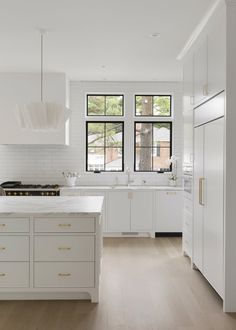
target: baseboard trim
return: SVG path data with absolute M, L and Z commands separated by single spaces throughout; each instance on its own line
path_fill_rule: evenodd
M 182 237 L 182 232 L 155 232 L 155 237 Z

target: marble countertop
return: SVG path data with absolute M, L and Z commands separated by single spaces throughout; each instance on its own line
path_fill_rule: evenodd
M 74 215 L 79 214 L 83 214 L 96 215 L 101 214 L 102 210 L 103 198 L 105 197 L 99 196 L 90 197 L 84 196 L 67 196 L 45 197 L 41 197 L 37 196 L 33 197 L 6 197 L 0 196 L 0 215 L 6 215 L 15 214 L 20 215 L 24 214 L 29 215 L 41 215 L 70 214 Z
M 171 187 L 173 186 L 166 186 L 146 185 L 132 185 L 126 186 L 128 185 L 107 186 L 84 186 L 80 185 L 82 186 L 76 186 L 72 187 L 66 186 L 60 187 L 60 190 L 64 190 L 62 191 L 69 190 L 181 190 L 179 191 L 183 190 L 183 187 L 179 186 Z

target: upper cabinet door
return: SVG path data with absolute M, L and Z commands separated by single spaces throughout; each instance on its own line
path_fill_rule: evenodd
M 208 45 L 208 39 L 209 38 L 205 37 L 204 38 L 200 40 L 196 49 L 194 56 L 194 101 L 195 105 L 197 105 L 204 101 L 207 98 L 208 94 L 208 72 L 207 74 L 208 66 L 208 49 L 207 51 Z
M 184 63 L 183 72 L 183 96 L 184 108 L 184 112 L 191 111 L 193 107 L 194 103 L 194 57 L 191 53 L 186 59 Z
M 225 90 L 226 82 L 226 8 L 223 2 L 218 9 L 209 24 L 208 33 L 208 92 L 211 97 L 222 91 Z

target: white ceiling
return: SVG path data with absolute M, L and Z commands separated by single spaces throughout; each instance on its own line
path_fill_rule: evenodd
M 208 8 L 213 4 L 215 0 L 0 0 L 0 71 L 9 72 L 28 71 L 39 71 L 40 55 L 40 38 L 34 28 L 41 27 L 52 30 L 45 35 L 45 70 L 55 72 L 66 72 L 70 79 L 79 80 L 147 81 L 178 81 L 182 79 L 182 64 L 175 59 Z M 150 34 L 158 32 L 162 35 L 158 38 L 151 38 Z

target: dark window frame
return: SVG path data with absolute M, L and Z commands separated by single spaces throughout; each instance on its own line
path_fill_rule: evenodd
M 170 158 L 172 155 L 172 143 L 173 129 L 173 125 L 172 121 L 144 121 L 138 120 L 140 121 L 134 121 L 134 172 L 141 173 L 158 173 L 158 171 L 156 170 L 136 170 L 136 124 L 141 123 L 148 123 L 154 125 L 152 124 L 170 124 Z M 151 147 L 147 147 L 145 148 L 150 148 L 152 149 L 156 147 L 154 146 L 153 145 L 153 125 L 152 127 L 152 145 Z M 170 165 L 170 167 L 169 171 L 163 171 L 166 172 L 171 172 L 172 170 L 172 165 Z M 152 169 L 153 167 L 153 158 L 152 160 Z M 159 146 L 160 150 L 162 149 Z
M 107 118 L 108 117 L 116 117 L 114 118 L 120 117 L 124 117 L 124 94 L 87 94 L 86 97 L 86 116 L 89 117 L 102 117 L 102 116 Z M 106 108 L 105 106 L 104 112 L 104 114 L 97 114 L 93 115 L 89 114 L 88 104 L 88 100 L 90 96 L 104 96 L 105 98 L 105 100 L 107 96 L 122 96 L 122 114 L 118 115 L 107 115 L 106 112 Z M 105 101 L 105 105 L 106 105 L 106 100 Z
M 172 116 L 172 95 L 170 94 L 135 94 L 134 99 L 135 107 L 135 117 L 142 118 L 148 118 L 146 117 L 155 118 L 171 118 Z M 140 97 L 138 96 L 143 97 L 158 97 L 156 96 L 163 97 L 170 97 L 170 115 L 154 115 L 153 112 L 153 108 L 152 111 L 152 115 L 139 115 L 137 114 L 136 101 L 136 97 Z
M 101 172 L 106 173 L 119 173 L 124 172 L 124 121 L 118 121 L 102 120 L 98 120 L 92 121 L 88 120 L 87 122 L 86 120 L 86 161 L 85 168 L 86 172 L 91 173 L 99 173 Z M 121 148 L 122 150 L 122 169 L 118 171 L 114 170 L 101 170 L 97 171 L 89 170 L 88 167 L 88 147 L 89 149 L 88 142 L 88 125 L 91 123 L 98 123 L 105 124 L 114 123 L 121 124 L 122 126 L 122 146 L 117 148 Z M 110 148 L 104 145 L 103 148 L 105 152 L 106 147 L 107 148 Z M 104 167 L 105 169 L 105 154 L 104 152 Z M 104 140 L 106 137 L 105 135 Z

